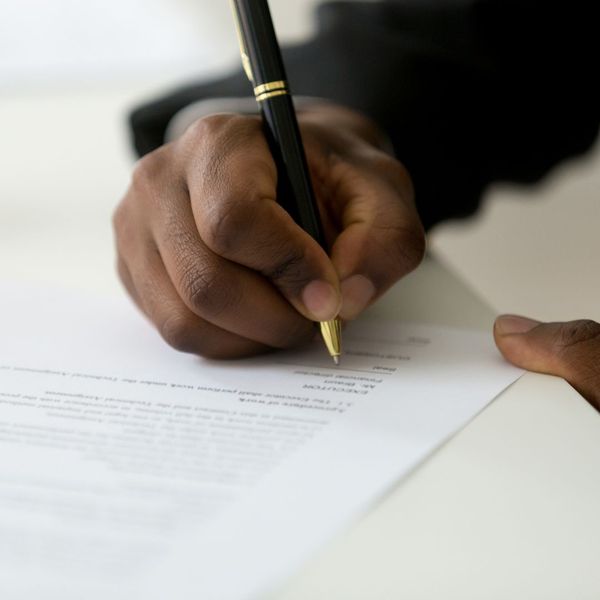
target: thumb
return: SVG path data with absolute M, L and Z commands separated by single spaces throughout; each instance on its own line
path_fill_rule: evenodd
M 503 315 L 498 317 L 494 325 L 494 335 L 497 346 L 505 358 L 514 364 L 527 370 L 556 375 L 564 378 L 596 408 L 600 410 L 600 324 L 590 320 L 579 320 L 561 323 L 544 323 L 523 317 L 511 315 Z

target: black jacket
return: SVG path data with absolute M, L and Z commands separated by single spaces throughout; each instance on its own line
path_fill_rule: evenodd
M 592 143 L 599 127 L 600 103 L 597 81 L 600 47 L 594 1 L 470 0 L 391 0 L 379 2 L 332 2 L 317 8 L 317 31 L 311 40 L 283 51 L 293 93 L 327 98 L 360 110 L 373 117 L 391 138 L 397 157 L 407 166 L 415 183 L 417 204 L 426 229 L 444 219 L 469 215 L 477 208 L 484 188 L 494 181 L 535 182 L 560 160 L 585 151 Z M 251 95 L 251 87 L 241 70 L 218 80 L 185 86 L 134 111 L 131 117 L 136 149 L 142 155 L 163 144 L 166 125 L 176 112 L 192 102 L 207 97 Z

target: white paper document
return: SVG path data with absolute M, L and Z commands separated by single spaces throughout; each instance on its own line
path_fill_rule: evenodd
M 368 508 L 425 457 L 478 412 L 521 373 L 501 361 L 489 334 L 397 323 L 355 323 L 344 333 L 344 356 L 336 368 L 319 341 L 307 348 L 239 361 L 211 362 L 171 350 L 125 300 L 117 301 L 33 288 L 0 285 L 0 596 L 3 600 L 226 599 L 258 598 L 278 585 L 321 545 Z

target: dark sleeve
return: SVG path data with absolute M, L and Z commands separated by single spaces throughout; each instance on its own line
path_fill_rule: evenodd
M 483 190 L 493 181 L 534 182 L 560 161 L 583 152 L 591 145 L 599 129 L 600 95 L 595 84 L 599 46 L 593 1 L 573 0 L 569 2 L 518 0 L 392 0 L 384 2 L 337 2 L 321 5 L 316 12 L 318 28 L 313 38 L 305 44 L 284 48 L 284 56 L 293 93 L 327 98 L 355 108 L 371 116 L 390 135 L 397 157 L 407 166 L 415 183 L 417 204 L 426 229 L 444 219 L 469 215 L 477 209 Z M 169 118 L 191 102 L 208 97 L 250 95 L 251 88 L 241 71 L 224 78 L 181 88 L 134 111 L 131 117 L 137 151 L 143 154 L 162 144 Z

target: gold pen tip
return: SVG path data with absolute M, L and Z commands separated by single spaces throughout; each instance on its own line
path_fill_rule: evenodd
M 341 353 L 341 321 L 337 318 L 332 320 L 321 322 L 320 327 L 321 333 L 329 354 L 332 358 L 337 366 L 339 363 L 339 357 Z

